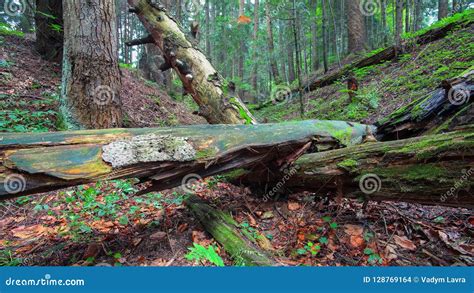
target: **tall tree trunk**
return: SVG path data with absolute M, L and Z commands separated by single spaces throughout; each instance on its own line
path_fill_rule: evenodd
M 298 81 L 298 85 L 300 90 L 299 96 L 300 108 L 300 115 L 302 119 L 304 116 L 304 98 L 302 86 L 302 82 L 301 69 L 299 49 L 299 42 L 298 38 L 299 34 L 299 27 L 298 22 L 299 16 L 296 7 L 296 0 L 293 0 L 293 32 L 295 45 L 296 59 L 296 69 Z
M 421 0 L 415 0 L 415 12 L 414 21 L 415 19 L 414 26 L 414 30 L 417 31 L 421 29 L 423 18 L 423 1 Z
M 381 13 L 382 31 L 382 36 L 383 44 L 385 47 L 388 43 L 388 39 L 389 35 L 387 24 L 387 14 L 386 16 L 387 10 L 387 0 L 381 0 Z
M 65 46 L 63 62 L 62 107 L 66 120 L 71 128 L 105 128 L 118 127 L 122 125 L 122 114 L 120 93 L 121 83 L 120 71 L 118 64 L 118 58 L 115 0 L 92 0 L 88 1 L 72 0 L 65 0 L 63 4 L 65 13 L 64 22 Z
M 295 63 L 294 65 L 295 59 L 294 44 L 291 44 L 295 41 L 293 39 L 293 42 L 288 40 L 286 43 L 287 47 L 288 69 L 288 79 L 289 83 L 291 83 L 296 79 L 295 70 Z M 291 39 L 292 32 L 293 30 L 290 23 L 286 25 L 287 30 L 287 34 Z
M 269 53 L 270 63 L 272 74 L 276 84 L 277 84 L 281 83 L 281 79 L 278 70 L 275 53 L 274 44 L 273 32 L 271 10 L 270 1 L 266 1 L 265 6 L 266 19 L 267 31 L 267 40 Z
M 329 69 L 328 54 L 328 26 L 327 9 L 326 0 L 321 0 L 322 2 L 322 15 L 323 19 L 322 21 L 323 41 L 323 58 L 324 72 L 327 73 Z
M 395 0 L 396 2 L 396 9 L 395 13 L 396 17 L 395 24 L 395 43 L 397 48 L 400 48 L 401 44 L 401 37 L 403 30 L 403 12 L 404 0 Z
M 206 0 L 205 8 L 206 20 L 205 24 L 206 26 L 206 34 L 205 38 L 206 48 L 206 54 L 209 59 L 212 60 L 211 55 L 212 54 L 211 47 L 210 37 L 211 33 L 210 28 L 211 27 L 210 20 L 210 0 Z
M 37 51 L 41 54 L 44 59 L 52 61 L 59 62 L 62 60 L 64 36 L 62 28 L 63 28 L 63 7 L 62 0 L 36 0 L 36 12 L 35 16 L 36 30 L 36 39 L 35 46 Z
M 449 6 L 448 4 L 448 0 L 438 0 L 438 20 L 440 20 L 447 17 L 448 15 Z
M 242 31 L 240 35 L 240 49 L 238 55 L 239 56 L 238 61 L 238 76 L 241 83 L 245 82 L 244 81 L 244 60 L 246 48 L 245 43 L 246 37 L 244 37 L 245 33 L 245 25 L 239 25 L 239 29 Z M 239 17 L 244 16 L 245 10 L 245 0 L 240 0 L 239 3 Z M 239 90 L 239 96 L 243 97 L 243 91 Z
M 252 82 L 252 86 L 258 97 L 258 60 L 258 51 L 257 53 L 258 47 L 257 43 L 258 39 L 259 17 L 259 0 L 255 0 L 254 9 L 254 18 L 253 39 L 254 44 L 253 51 L 254 51 L 253 58 L 253 67 Z
M 319 68 L 319 52 L 318 48 L 319 42 L 318 34 L 317 19 L 317 13 L 318 1 L 316 0 L 311 0 L 311 8 L 312 12 L 311 17 L 312 15 L 311 22 L 312 42 L 311 46 L 312 50 L 312 67 L 313 71 L 317 71 Z
M 346 5 L 348 28 L 348 47 L 350 53 L 355 53 L 363 50 L 366 40 L 366 31 L 365 26 L 364 17 L 360 8 L 360 0 L 345 0 Z
M 411 0 L 406 0 L 405 5 L 405 32 L 409 33 L 411 29 L 410 22 L 410 16 L 411 10 L 410 6 Z

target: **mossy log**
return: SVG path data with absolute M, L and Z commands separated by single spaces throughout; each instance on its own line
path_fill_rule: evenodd
M 375 124 L 377 128 L 377 138 L 384 141 L 407 138 L 420 135 L 428 134 L 432 134 L 463 129 L 464 126 L 474 123 L 474 119 L 472 103 L 472 95 L 474 91 L 473 74 L 473 70 L 462 77 L 451 80 L 443 81 L 442 86 L 425 97 L 416 100 L 406 106 L 401 108 Z
M 200 108 L 198 115 L 203 116 L 210 124 L 256 124 L 256 120 L 237 95 L 232 95 L 228 84 L 224 79 L 214 68 L 205 55 L 189 41 L 177 22 L 169 15 L 164 7 L 154 0 L 128 0 L 128 2 L 148 31 L 154 44 L 160 49 L 166 62 L 165 64 L 160 64 L 162 70 L 173 68 L 180 78 L 187 93 L 191 95 Z M 147 37 L 148 43 L 151 39 Z
M 305 92 L 313 91 L 319 88 L 330 85 L 346 76 L 351 72 L 357 69 L 382 63 L 382 62 L 392 60 L 397 56 L 397 52 L 402 52 L 407 50 L 415 44 L 422 45 L 438 40 L 444 37 L 452 31 L 461 27 L 469 27 L 474 21 L 474 13 L 470 13 L 455 21 L 446 24 L 446 25 L 428 30 L 420 35 L 404 41 L 401 48 L 399 48 L 392 46 L 374 54 L 364 57 L 344 67 L 315 80 L 311 80 L 304 85 L 303 88 Z M 298 92 L 298 89 L 294 89 L 293 92 Z
M 277 124 L 247 125 L 204 125 L 149 129 L 125 129 L 91 130 L 50 133 L 2 134 L 0 141 L 0 199 L 32 194 L 106 179 L 137 178 L 154 181 L 154 187 L 164 189 L 181 185 L 185 175 L 194 174 L 205 177 L 242 167 L 263 164 L 277 168 L 300 155 L 301 149 L 310 144 L 317 150 L 325 150 L 360 143 L 366 135 L 369 127 L 364 125 L 338 121 L 303 121 Z
M 200 223 L 204 226 L 205 230 L 211 234 L 223 247 L 226 252 L 231 256 L 235 264 L 241 266 L 274 266 L 278 263 L 273 259 L 269 253 L 264 251 L 258 247 L 257 239 L 254 239 L 253 236 L 244 229 L 232 218 L 231 214 L 211 207 L 209 203 L 194 195 L 190 195 L 185 201 L 185 203 Z M 260 235 L 257 237 L 265 237 Z
M 387 142 L 368 143 L 335 150 L 304 155 L 297 160 L 288 172 L 277 174 L 273 169 L 270 177 L 267 170 L 242 171 L 232 180 L 264 191 L 268 198 L 282 192 L 311 191 L 320 196 L 328 195 L 379 201 L 397 201 L 456 207 L 474 208 L 473 178 L 474 172 L 474 125 L 466 130 L 448 133 Z M 265 177 L 269 181 L 262 181 Z

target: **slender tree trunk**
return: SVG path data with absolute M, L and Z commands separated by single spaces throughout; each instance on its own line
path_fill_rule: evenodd
M 270 62 L 272 73 L 273 76 L 276 84 L 277 84 L 281 83 L 281 79 L 279 74 L 275 55 L 274 50 L 275 52 L 274 45 L 273 30 L 272 26 L 271 9 L 270 2 L 266 0 L 265 7 L 266 18 L 267 32 L 267 39 L 269 54 Z
M 206 2 L 205 6 L 206 20 L 205 24 L 206 26 L 206 37 L 205 35 L 206 41 L 205 39 L 206 45 L 206 54 L 208 58 L 212 60 L 211 55 L 212 53 L 211 48 L 211 44 L 210 39 L 211 31 L 210 26 L 211 28 L 210 19 L 210 0 L 206 0 L 205 2 Z
M 322 15 L 323 19 L 322 21 L 323 41 L 323 58 L 324 72 L 327 73 L 329 69 L 328 54 L 328 28 L 327 9 L 326 0 L 321 0 L 322 2 Z
M 36 41 L 35 46 L 37 51 L 41 54 L 44 59 L 57 62 L 61 62 L 62 58 L 63 50 L 64 35 L 62 30 L 63 24 L 63 7 L 62 0 L 36 0 L 36 12 L 35 16 L 36 30 Z
M 395 29 L 395 43 L 397 48 L 400 48 L 401 44 L 401 37 L 403 29 L 403 10 L 404 0 L 395 0 L 396 2 L 396 9 L 395 16 L 396 14 Z
M 411 29 L 410 22 L 410 12 L 411 14 L 410 4 L 411 0 L 405 0 L 405 32 L 410 32 L 410 27 Z
M 257 43 L 258 39 L 259 17 L 259 0 L 255 0 L 254 9 L 254 18 L 253 39 L 254 44 L 253 51 L 254 51 L 253 58 L 253 67 L 252 82 L 252 86 L 258 96 L 258 60 L 258 51 L 257 53 L 258 47 Z
M 301 66 L 300 61 L 299 46 L 299 42 L 298 38 L 299 34 L 298 18 L 298 13 L 296 9 L 296 0 L 293 0 L 293 29 L 295 46 L 296 56 L 296 68 L 298 80 L 298 85 L 300 90 L 299 94 L 300 110 L 300 115 L 303 119 L 304 115 L 304 100 L 302 85 Z
M 448 4 L 448 0 L 438 0 L 438 20 L 440 20 L 447 17 L 448 15 L 449 6 Z
M 415 18 L 414 16 L 415 21 L 414 26 L 414 30 L 417 31 L 421 29 L 423 18 L 423 1 L 421 0 L 415 0 Z
M 311 0 L 312 14 L 311 26 L 312 36 L 312 42 L 311 46 L 312 50 L 312 69 L 316 72 L 319 68 L 319 52 L 318 47 L 319 43 L 317 21 L 317 10 L 318 4 L 317 0 Z
M 295 41 L 289 41 L 289 40 L 286 42 L 287 46 L 288 66 L 288 79 L 289 83 L 291 83 L 296 79 L 295 70 L 295 63 L 294 65 L 295 59 L 294 44 L 291 44 Z M 293 29 L 292 30 L 291 24 L 286 24 L 287 30 L 287 35 L 291 37 Z
M 360 0 L 346 0 L 347 14 L 348 30 L 348 44 L 350 53 L 356 53 L 363 50 L 366 40 L 366 31 L 364 19 L 360 7 Z
M 65 14 L 64 21 L 65 46 L 63 62 L 62 103 L 62 109 L 69 127 L 74 128 L 105 128 L 118 127 L 122 125 L 122 114 L 120 93 L 121 81 L 118 63 L 118 58 L 115 0 L 92 0 L 88 1 L 68 0 L 63 2 Z
M 389 33 L 388 35 L 387 18 L 386 12 L 387 8 L 387 0 L 381 0 L 381 14 L 382 30 L 382 34 L 383 44 L 385 47 L 388 43 L 388 39 Z

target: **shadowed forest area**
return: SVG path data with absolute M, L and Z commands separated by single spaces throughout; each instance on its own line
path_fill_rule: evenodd
M 0 266 L 474 266 L 474 189 L 474 111 L 472 105 L 474 53 L 474 2 L 465 0 L 174 0 L 0 0 Z

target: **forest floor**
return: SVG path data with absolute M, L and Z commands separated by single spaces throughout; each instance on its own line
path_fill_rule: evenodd
M 342 266 L 353 265 L 416 265 L 474 265 L 474 218 L 469 210 L 401 203 L 369 203 L 365 210 L 359 201 L 344 199 L 340 201 L 328 200 L 325 194 L 304 193 L 294 194 L 265 202 L 247 189 L 229 184 L 222 176 L 209 178 L 195 186 L 196 193 L 220 209 L 231 211 L 243 230 L 253 235 L 263 235 L 272 243 L 270 248 L 282 265 Z M 190 261 L 185 256 L 194 243 L 205 246 L 214 245 L 227 266 L 233 262 L 213 239 L 202 228 L 183 203 L 184 194 L 178 189 L 138 196 L 133 196 L 137 191 L 146 188 L 145 184 L 138 184 L 133 180 L 116 180 L 87 185 L 39 195 L 23 197 L 0 203 L 0 265 L 147 266 L 177 266 L 212 265 L 206 261 Z M 28 38 L 3 36 L 0 51 L 0 131 L 52 131 L 61 129 L 57 113 L 61 71 L 58 65 L 44 62 L 34 53 L 33 44 Z M 190 107 L 172 99 L 155 85 L 142 79 L 137 71 L 123 70 L 123 97 L 128 119 L 128 126 L 139 127 L 205 123 L 201 118 L 191 115 Z M 379 104 L 396 106 L 407 103 L 419 94 L 400 90 L 395 85 L 380 97 Z M 323 92 L 311 93 L 327 97 L 332 101 L 343 100 L 342 85 L 336 85 Z M 385 106 L 379 106 L 364 119 L 373 120 L 388 111 Z M 319 108 L 312 118 L 351 118 L 347 116 L 321 117 L 318 113 L 331 115 L 328 109 Z M 403 68 L 402 64 L 384 65 L 387 71 L 380 71 L 380 78 L 398 66 Z M 375 73 L 367 69 L 367 80 L 377 80 Z M 463 63 L 459 71 L 472 61 L 472 54 L 469 60 L 460 57 Z M 452 63 L 442 62 L 449 69 Z M 427 76 L 422 69 L 420 76 Z

